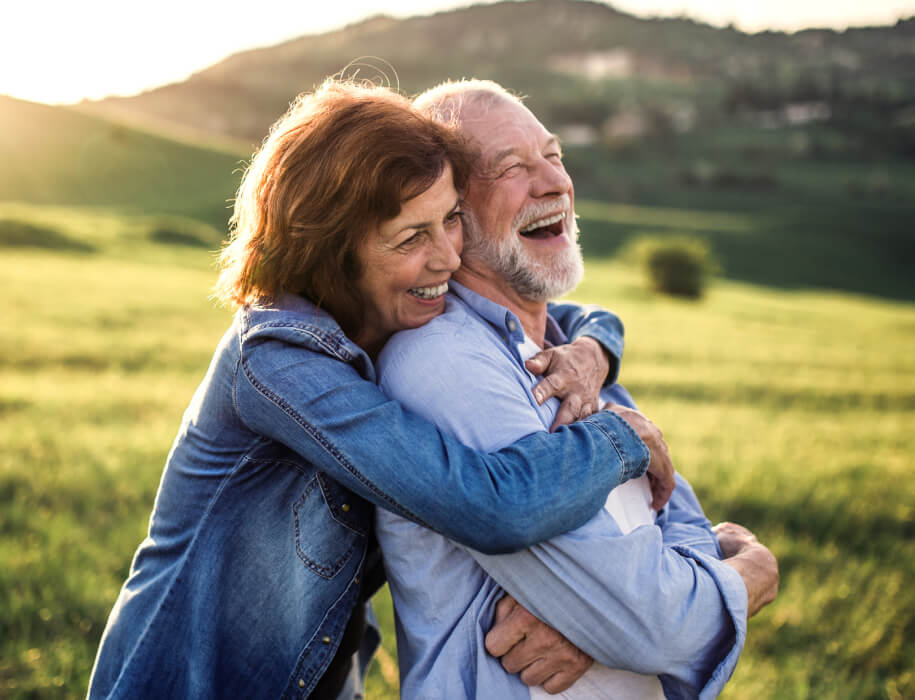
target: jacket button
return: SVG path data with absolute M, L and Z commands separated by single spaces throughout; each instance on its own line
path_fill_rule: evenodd
M 349 512 L 351 508 L 351 507 L 348 503 L 344 503 L 341 507 L 342 511 L 345 512 Z
M 321 641 L 322 641 L 323 644 L 330 644 L 331 642 L 331 637 L 329 636 L 324 636 Z
M 303 679 L 299 679 L 298 681 L 298 685 L 300 688 L 304 688 L 305 686 L 306 685 L 304 680 Z
M 355 576 L 353 582 L 357 585 L 359 584 L 361 579 L 360 578 L 359 576 Z

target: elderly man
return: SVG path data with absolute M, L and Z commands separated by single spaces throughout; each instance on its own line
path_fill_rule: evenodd
M 486 635 L 506 592 L 597 661 L 563 696 L 573 698 L 713 697 L 732 674 L 745 638 L 747 617 L 773 599 L 777 588 L 777 566 L 770 552 L 742 527 L 726 525 L 717 539 L 687 483 L 679 477 L 671 502 L 656 514 L 645 477 L 614 489 L 604 510 L 579 529 L 514 555 L 487 556 L 467 549 L 398 516 L 378 510 L 376 526 L 395 603 L 403 696 L 429 698 L 481 697 L 516 698 L 540 697 L 545 690 L 528 687 L 486 652 Z M 533 364 L 524 364 L 542 349 L 566 341 L 547 313 L 547 301 L 571 290 L 581 278 L 583 266 L 576 239 L 572 183 L 564 169 L 558 141 L 516 98 L 489 81 L 467 81 L 443 85 L 417 98 L 417 105 L 445 121 L 455 121 L 480 151 L 480 162 L 465 197 L 465 244 L 462 267 L 455 275 L 445 313 L 421 328 L 395 335 L 378 360 L 380 384 L 386 392 L 475 448 L 493 450 L 533 431 L 549 429 L 557 415 L 555 401 L 539 402 Z M 545 680 L 549 691 L 566 686 L 566 680 L 541 679 L 537 661 L 510 652 L 502 661 L 509 670 L 526 666 L 527 682 Z M 640 418 L 624 388 L 614 384 L 600 396 L 636 426 Z M 499 653 L 513 640 L 503 637 L 488 643 Z

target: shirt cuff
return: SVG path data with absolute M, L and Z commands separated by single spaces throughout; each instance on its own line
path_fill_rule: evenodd
M 582 420 L 594 424 L 607 438 L 614 448 L 619 458 L 621 466 L 620 483 L 642 476 L 647 470 L 650 458 L 650 453 L 648 448 L 638 435 L 624 419 L 614 412 L 606 410 L 601 410 Z
M 704 568 L 716 582 L 734 630 L 734 639 L 727 653 L 712 671 L 707 682 L 699 691 L 699 700 L 713 700 L 722 692 L 725 685 L 732 676 L 746 641 L 748 612 L 748 597 L 746 587 L 740 575 L 731 567 L 687 546 L 674 545 L 670 548 L 683 556 L 691 558 Z

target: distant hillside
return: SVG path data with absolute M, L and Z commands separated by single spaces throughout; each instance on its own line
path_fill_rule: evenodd
M 0 96 L 0 201 L 18 201 L 28 203 L 101 207 L 128 212 L 183 215 L 206 221 L 223 231 L 229 215 L 227 202 L 233 195 L 239 179 L 238 168 L 243 156 L 181 143 L 62 107 L 52 107 Z
M 748 35 L 731 28 L 719 29 L 684 19 L 639 19 L 598 3 L 575 0 L 534 0 L 473 7 L 422 17 L 397 20 L 381 16 L 327 34 L 300 37 L 277 46 L 240 53 L 179 83 L 128 98 L 114 98 L 83 105 L 83 109 L 178 124 L 202 132 L 240 138 L 256 144 L 292 98 L 362 56 L 375 56 L 390 62 L 396 68 L 402 90 L 412 94 L 446 78 L 489 77 L 530 96 L 530 104 L 553 129 L 571 125 L 577 134 L 624 133 L 633 106 L 680 132 L 695 125 L 746 115 L 771 122 L 793 118 L 830 118 L 840 123 L 856 119 L 861 110 L 879 113 L 885 127 L 910 129 L 915 122 L 915 20 L 887 27 L 843 31 L 811 30 L 790 35 L 774 31 Z M 376 71 L 362 69 L 360 76 L 374 78 Z M 613 125 L 613 117 L 622 115 L 624 124 Z M 914 136 L 909 144 L 915 154 Z

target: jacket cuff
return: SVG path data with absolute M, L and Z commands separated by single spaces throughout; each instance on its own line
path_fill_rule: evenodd
M 646 472 L 650 459 L 650 452 L 648 448 L 638 435 L 624 419 L 614 412 L 607 410 L 600 410 L 582 421 L 593 423 L 605 436 L 614 448 L 619 458 L 621 468 L 620 483 L 642 476 Z

